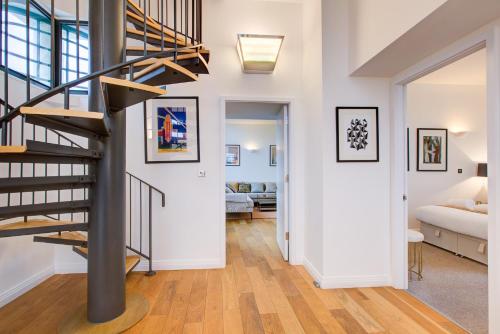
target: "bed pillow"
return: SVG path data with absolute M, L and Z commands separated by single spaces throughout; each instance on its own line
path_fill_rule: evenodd
M 276 193 L 277 189 L 277 186 L 275 182 L 266 182 L 265 185 L 265 192 L 268 193 Z
M 251 183 L 251 192 L 254 193 L 263 193 L 264 191 L 264 183 Z
M 474 211 L 475 207 L 475 203 L 474 200 L 470 199 L 451 199 L 446 202 L 445 206 L 453 208 L 471 211 Z
M 488 204 L 477 204 L 475 207 L 474 211 L 479 212 L 477 213 L 488 214 Z
M 238 191 L 238 183 L 236 182 L 227 182 L 226 185 L 228 188 L 232 190 L 232 192 L 237 193 Z
M 250 193 L 251 191 L 251 185 L 247 183 L 242 183 L 238 184 L 238 192 L 241 193 Z

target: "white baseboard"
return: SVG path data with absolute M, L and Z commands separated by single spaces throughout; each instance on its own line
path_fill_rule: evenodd
M 325 276 L 320 273 L 314 266 L 311 262 L 304 258 L 304 267 L 313 278 L 319 284 L 322 289 L 349 288 L 371 287 L 390 286 L 391 282 L 390 277 L 385 275 L 374 275 L 352 276 Z
M 219 259 L 210 259 L 188 260 L 153 260 L 152 267 L 153 265 L 153 270 L 179 270 L 202 269 L 210 269 L 223 268 L 224 266 L 223 262 Z M 141 261 L 133 271 L 147 271 L 149 267 L 149 261 L 141 259 Z
M 55 274 L 69 274 L 86 273 L 87 271 L 87 265 L 86 261 L 84 262 L 75 262 L 55 263 L 55 271 L 54 269 Z
M 198 260 L 153 260 L 153 270 L 167 270 L 210 269 L 223 268 L 224 264 L 218 259 L 202 259 Z M 84 262 L 77 262 L 69 263 L 56 263 L 55 268 L 55 274 L 87 273 L 87 264 Z M 149 264 L 147 260 L 141 259 L 141 261 L 133 271 L 147 271 L 149 268 Z
M 44 270 L 34 275 L 13 287 L 6 291 L 0 294 L 0 307 L 2 307 L 35 287 L 50 277 L 54 274 L 54 269 L 51 265 Z

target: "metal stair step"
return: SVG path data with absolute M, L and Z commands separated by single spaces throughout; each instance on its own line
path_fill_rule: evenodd
M 107 105 L 111 111 L 119 111 L 138 103 L 143 102 L 158 96 L 166 94 L 165 90 L 152 86 L 129 81 L 125 80 L 101 76 L 100 79 L 102 85 L 105 98 Z
M 27 123 L 38 125 L 86 137 L 92 138 L 96 136 L 109 136 L 109 127 L 103 113 L 97 112 L 79 111 L 64 109 L 52 109 L 32 107 L 22 107 L 19 112 L 24 115 Z
M 28 220 L 29 221 L 25 222 L 24 221 L 0 225 L 0 238 L 7 237 L 12 237 L 17 236 L 38 234 L 45 233 L 50 233 L 62 231 L 85 231 L 89 228 L 87 223 L 78 223 L 65 221 L 53 220 Z
M 56 202 L 37 204 L 20 205 L 16 206 L 10 206 L 0 207 L 0 218 L 3 219 L 19 217 L 45 215 L 69 213 L 83 212 L 87 212 L 90 207 L 90 200 L 80 200 L 78 201 L 72 201 Z
M 90 187 L 95 181 L 95 176 L 81 175 L 79 176 L 60 176 L 38 177 L 27 177 L 5 178 L 0 179 L 0 193 L 12 193 L 21 192 L 40 191 L 49 190 L 72 189 L 80 189 Z
M 26 140 L 26 144 L 19 146 L 0 146 L 0 162 L 20 162 L 73 163 L 88 163 L 96 159 L 100 159 L 103 154 L 95 150 L 67 146 L 49 143 L 37 142 L 39 141 Z
M 134 82 L 156 86 L 188 82 L 197 81 L 198 77 L 193 73 L 181 66 L 172 62 L 172 61 L 165 59 L 159 59 L 157 62 L 134 75 Z
M 55 244 L 64 245 L 70 245 L 82 247 L 87 247 L 87 238 L 85 235 L 78 232 L 64 232 L 46 236 L 34 236 L 34 242 L 39 242 Z

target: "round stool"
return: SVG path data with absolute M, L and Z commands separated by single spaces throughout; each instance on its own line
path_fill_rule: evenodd
M 423 271 L 423 260 L 422 247 L 424 239 L 424 235 L 419 231 L 408 229 L 408 235 L 409 249 L 408 253 L 409 259 L 408 264 L 409 262 L 409 275 L 411 280 L 413 273 L 417 274 L 418 281 L 423 279 L 422 273 Z

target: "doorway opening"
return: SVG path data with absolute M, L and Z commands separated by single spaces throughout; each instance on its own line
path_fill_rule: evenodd
M 289 166 L 288 117 L 289 103 L 283 103 L 232 101 L 226 101 L 224 125 L 225 129 L 225 177 L 223 186 L 225 190 L 225 211 L 227 240 L 229 245 L 236 235 L 239 229 L 251 229 L 256 233 L 264 233 L 267 237 L 272 236 L 272 243 L 265 246 L 278 248 L 284 260 L 288 262 L 289 252 L 289 219 L 288 170 Z
M 486 49 L 483 48 L 431 73 L 405 84 L 405 98 L 407 142 L 407 169 L 406 178 L 408 241 L 408 290 L 419 299 L 436 309 L 473 334 L 488 332 L 488 243 L 487 139 L 487 64 Z

